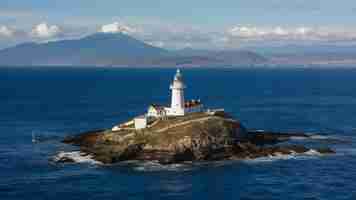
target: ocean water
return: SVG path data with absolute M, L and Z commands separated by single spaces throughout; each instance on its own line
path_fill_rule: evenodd
M 312 139 L 304 140 L 296 138 L 290 142 L 311 146 L 328 146 L 337 151 L 335 155 L 322 156 L 312 151 L 307 154 L 264 158 L 242 161 L 227 161 L 208 163 L 190 163 L 164 166 L 149 162 L 143 163 L 131 162 L 114 165 L 101 165 L 88 158 L 80 157 L 76 148 L 59 143 L 65 136 L 93 129 L 110 127 L 119 122 L 144 112 L 150 103 L 159 103 L 164 104 L 169 102 L 169 85 L 176 69 L 57 68 L 0 68 L 0 199 L 37 199 L 168 199 L 324 199 L 337 200 L 356 199 L 356 70 L 348 69 L 184 69 L 183 74 L 187 85 L 186 98 L 200 98 L 208 108 L 223 108 L 244 123 L 247 128 L 278 131 L 301 131 L 315 135 Z M 78 164 L 56 164 L 52 160 L 60 152 L 77 156 Z

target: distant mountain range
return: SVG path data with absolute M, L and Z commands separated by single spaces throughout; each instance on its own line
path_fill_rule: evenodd
M 301 44 L 297 45 L 273 46 L 269 46 L 249 48 L 249 50 L 254 51 L 268 58 L 269 60 L 267 64 L 274 65 L 280 65 L 284 66 L 289 65 L 319 65 L 324 66 L 328 65 L 333 66 L 337 65 L 352 66 L 356 66 L 356 45 L 349 44 L 351 45 L 321 44 Z
M 178 50 L 169 50 L 153 46 L 143 42 L 123 33 L 98 33 L 79 39 L 65 40 L 42 43 L 25 43 L 12 47 L 0 50 L 0 66 L 108 66 L 121 66 L 154 67 L 197 66 L 219 66 L 229 67 L 242 66 L 259 66 L 270 65 L 274 66 L 301 65 L 305 66 L 314 65 L 337 65 L 356 66 L 356 46 L 314 45 L 300 45 L 252 47 L 245 50 L 198 50 L 189 48 Z
M 59 41 L 44 43 L 25 43 L 6 49 L 0 50 L 0 66 L 35 66 L 50 65 L 91 66 L 168 66 L 174 66 L 178 65 L 189 66 L 231 66 L 260 64 L 268 61 L 265 57 L 250 51 L 237 50 L 233 51 L 211 51 L 187 49 L 172 51 L 152 46 L 125 34 L 121 33 L 110 34 L 106 33 L 98 33 L 80 39 Z

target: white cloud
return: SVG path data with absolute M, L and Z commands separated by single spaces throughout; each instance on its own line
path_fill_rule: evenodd
M 49 25 L 46 23 L 42 23 L 37 25 L 32 29 L 31 34 L 32 36 L 40 38 L 49 38 L 54 37 L 61 33 L 61 29 L 56 25 Z
M 292 32 L 279 26 L 278 26 L 274 28 L 262 28 L 243 26 L 237 26 L 230 28 L 227 32 L 229 35 L 234 36 L 252 38 L 256 37 L 275 36 L 287 36 L 291 34 Z M 302 31 L 304 30 L 300 30 L 298 31 Z
M 0 26 L 0 36 L 10 37 L 14 35 L 15 31 L 6 26 Z
M 301 26 L 296 28 L 283 28 L 280 26 L 273 28 L 262 28 L 242 26 L 236 26 L 231 28 L 226 31 L 228 37 L 246 38 L 250 40 L 269 39 L 278 40 L 295 39 L 312 40 L 319 39 L 319 40 L 323 39 L 327 39 L 331 36 L 335 37 L 342 38 L 350 37 L 350 35 L 355 35 L 356 32 L 352 33 L 352 32 L 349 33 L 341 32 L 336 29 L 320 29 Z
M 286 30 L 280 27 L 275 27 L 277 28 L 273 29 L 272 34 L 278 35 L 281 36 L 285 36 L 289 35 L 289 32 Z
M 312 27 L 302 26 L 298 26 L 286 28 L 281 26 L 271 27 L 243 26 L 235 26 L 230 28 L 225 31 L 224 36 L 228 40 L 223 41 L 227 47 L 235 47 L 240 46 L 274 44 L 272 45 L 291 44 L 345 44 L 347 45 L 356 41 L 356 29 L 349 27 L 326 27 L 318 26 Z
M 305 27 L 300 27 L 296 29 L 296 34 L 303 35 L 307 35 L 313 32 L 311 28 Z
M 266 34 L 266 32 L 259 30 L 255 27 L 239 26 L 238 26 L 231 28 L 228 32 L 231 36 L 248 37 L 252 37 L 261 36 Z
M 156 41 L 152 42 L 148 42 L 149 45 L 157 47 L 162 48 L 165 46 L 165 43 L 161 41 Z
M 121 33 L 130 34 L 138 32 L 138 29 L 131 27 L 119 22 L 113 22 L 115 23 L 103 25 L 100 30 L 101 32 L 106 33 Z

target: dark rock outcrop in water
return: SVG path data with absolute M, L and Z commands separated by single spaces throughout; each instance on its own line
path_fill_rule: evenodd
M 104 163 L 113 163 L 130 160 L 156 160 L 163 164 L 176 163 L 187 161 L 208 161 L 238 159 L 250 159 L 267 156 L 304 153 L 311 150 L 303 146 L 293 145 L 275 145 L 278 143 L 288 140 L 291 136 L 308 137 L 306 134 L 293 134 L 251 131 L 247 131 L 241 123 L 230 118 L 226 114 L 214 115 L 203 113 L 196 113 L 182 117 L 178 117 L 157 121 L 153 127 L 148 128 L 141 130 L 122 130 L 118 131 L 104 130 L 93 131 L 80 134 L 76 136 L 66 138 L 63 142 L 79 146 L 82 152 L 85 152 L 93 156 L 93 158 Z M 326 148 L 315 151 L 322 153 L 333 153 L 333 150 Z

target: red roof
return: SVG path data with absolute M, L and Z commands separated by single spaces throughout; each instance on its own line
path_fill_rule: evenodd
M 201 100 L 192 100 L 185 102 L 185 108 L 191 108 L 196 107 L 202 105 L 200 101 Z
M 165 107 L 161 105 L 155 104 L 151 104 L 152 108 L 153 107 L 157 110 L 164 110 Z

